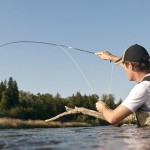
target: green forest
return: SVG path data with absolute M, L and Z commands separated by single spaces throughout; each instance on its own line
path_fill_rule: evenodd
M 11 118 L 22 119 L 29 120 L 27 119 L 38 120 L 44 120 L 55 116 L 65 111 L 65 106 L 67 106 L 73 108 L 76 106 L 80 107 L 84 107 L 89 109 L 96 110 L 95 105 L 96 102 L 100 99 L 104 101 L 109 107 L 113 109 L 117 107 L 122 101 L 121 98 L 118 103 L 115 103 L 115 99 L 114 95 L 110 94 L 109 95 L 103 94 L 100 98 L 99 96 L 94 94 L 90 95 L 83 95 L 82 96 L 80 92 L 77 92 L 71 96 L 65 97 L 67 98 L 62 98 L 60 94 L 53 95 L 49 93 L 41 94 L 40 93 L 34 94 L 24 91 L 18 89 L 18 86 L 16 80 L 14 80 L 11 76 L 8 80 L 2 81 L 1 80 L 0 87 L 0 117 L 3 118 Z M 92 117 L 83 115 L 75 114 L 76 115 L 71 115 L 65 116 L 59 119 L 61 121 L 66 121 L 91 122 L 99 122 L 97 119 Z

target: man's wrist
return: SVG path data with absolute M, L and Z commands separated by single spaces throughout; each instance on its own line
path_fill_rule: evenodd
M 102 109 L 102 111 L 109 110 L 110 108 L 105 104 Z

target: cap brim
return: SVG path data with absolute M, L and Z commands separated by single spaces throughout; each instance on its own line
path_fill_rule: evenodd
M 114 64 L 119 64 L 123 62 L 124 61 L 122 57 L 120 58 L 114 62 L 116 63 Z

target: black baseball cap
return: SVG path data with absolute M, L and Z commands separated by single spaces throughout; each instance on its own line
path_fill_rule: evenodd
M 127 48 L 122 56 L 122 57 L 115 61 L 116 64 L 119 64 L 125 61 L 136 62 L 149 62 L 150 57 L 148 52 L 147 51 L 144 47 L 137 44 L 136 44 L 134 45 L 133 45 L 128 48 Z

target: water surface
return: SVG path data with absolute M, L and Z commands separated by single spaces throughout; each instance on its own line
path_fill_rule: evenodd
M 10 129 L 0 130 L 0 149 L 2 150 L 6 149 L 11 150 L 82 150 L 119 150 L 150 150 L 150 128 L 136 128 L 135 126 L 131 126 L 117 127 L 108 126 L 106 127 L 83 127 L 65 128 L 61 128 L 37 129 Z

